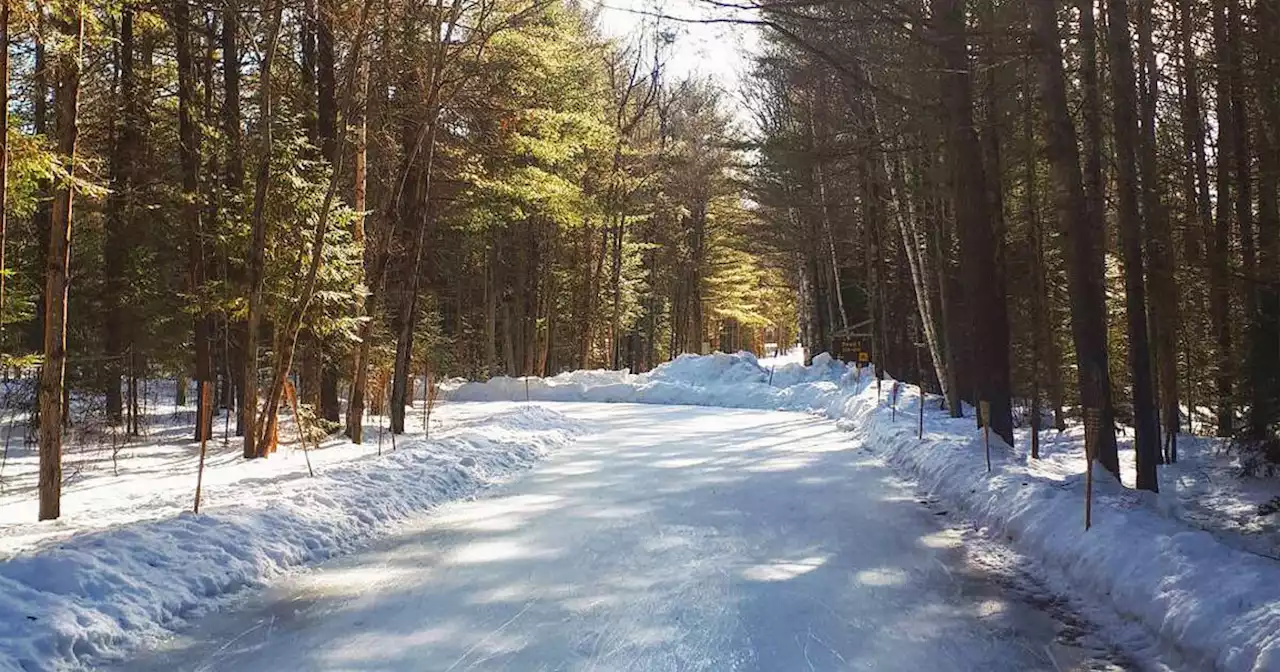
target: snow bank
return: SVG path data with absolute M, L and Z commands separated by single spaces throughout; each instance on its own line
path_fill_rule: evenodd
M 585 430 L 579 423 L 542 406 L 523 406 L 466 423 L 439 440 L 402 439 L 398 450 L 379 457 L 369 455 L 327 468 L 312 480 L 301 475 L 243 486 L 236 504 L 77 535 L 58 544 L 0 562 L 0 672 L 80 668 L 158 639 L 187 619 L 209 610 L 247 587 L 259 586 L 289 568 L 351 551 L 397 521 L 447 500 L 465 497 L 531 464 L 550 450 L 566 445 Z
M 1083 530 L 1083 474 L 1048 470 L 997 440 L 993 442 L 993 470 L 987 473 L 980 436 L 971 418 L 953 419 L 927 408 L 924 440 L 917 438 L 918 390 L 903 385 L 896 422 L 887 402 L 893 381 L 885 381 L 880 392 L 870 380 L 820 354 L 809 368 L 794 363 L 771 370 L 760 366 L 750 353 L 718 354 L 707 356 L 685 355 L 646 374 L 600 371 L 568 373 L 545 379 L 498 379 L 452 386 L 451 400 L 542 400 L 689 404 L 814 412 L 839 421 L 870 449 L 884 452 L 892 464 L 914 475 L 924 488 L 985 526 L 989 533 L 1009 539 L 1020 551 L 1048 568 L 1076 596 L 1103 603 L 1191 663 L 1230 672 L 1280 672 L 1280 563 L 1228 547 L 1210 534 L 1170 517 L 1166 501 L 1122 488 L 1100 469 L 1096 476 L 1092 530 Z

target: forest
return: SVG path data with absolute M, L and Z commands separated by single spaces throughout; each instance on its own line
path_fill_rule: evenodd
M 1117 430 L 1134 442 L 1138 489 L 1156 490 L 1158 465 L 1176 461 L 1179 432 L 1209 433 L 1228 438 L 1247 474 L 1273 471 L 1280 458 L 1280 216 L 1280 4 L 1272 0 L 870 1 L 765 3 L 756 22 L 769 40 L 751 80 L 760 152 L 750 185 L 772 247 L 790 251 L 802 339 L 816 349 L 866 320 L 878 365 L 938 393 L 953 416 L 986 402 L 990 430 L 1012 443 L 1014 424 L 1031 426 L 1032 457 L 1037 457 L 1040 428 L 1083 421 L 1090 456 L 1118 476 Z
M 1176 460 L 1180 431 L 1225 436 L 1255 472 L 1275 468 L 1280 454 L 1280 0 L 1022 0 L 703 1 L 733 18 L 689 19 L 655 9 L 629 39 L 607 37 L 597 26 L 598 9 L 560 0 L 1 0 L 6 102 L 0 181 L 0 349 L 6 361 L 5 407 L 26 410 L 27 438 L 40 444 L 40 519 L 58 518 L 62 447 L 68 424 L 95 422 L 138 436 L 148 380 L 195 381 L 195 440 L 221 430 L 238 437 L 246 460 L 271 454 L 293 389 L 320 426 L 360 444 L 365 413 L 388 414 L 391 433 L 403 433 L 416 381 L 460 377 L 539 376 L 587 368 L 647 370 L 684 352 L 753 350 L 800 341 L 811 356 L 865 331 L 876 370 L 923 385 L 956 417 L 987 407 L 979 421 L 1010 444 L 1015 425 L 1029 425 L 1034 457 L 1041 428 L 1084 422 L 1090 455 L 1118 475 L 1118 440 L 1134 440 L 1139 489 L 1157 490 L 1157 466 Z M 673 76 L 671 46 L 686 21 L 730 21 L 760 31 L 763 41 L 739 92 L 698 76 Z
M 319 425 L 361 443 L 365 409 L 390 416 L 390 431 L 401 434 L 416 379 L 533 375 L 592 367 L 646 369 L 685 350 L 760 348 L 766 327 L 795 333 L 794 306 L 783 271 L 755 248 L 737 131 L 715 86 L 697 77 L 672 78 L 665 68 L 672 36 L 654 22 L 628 39 L 605 38 L 588 9 L 553 0 L 217 2 L 5 2 L 2 21 L 10 47 L 3 234 L 0 238 L 0 348 L 11 380 L 6 405 L 31 411 L 27 438 L 40 441 L 41 519 L 58 517 L 61 449 L 66 424 L 92 422 L 140 435 L 148 380 L 177 379 L 181 407 L 190 380 L 197 383 L 195 439 L 218 430 L 240 436 L 245 459 L 271 453 L 292 388 Z

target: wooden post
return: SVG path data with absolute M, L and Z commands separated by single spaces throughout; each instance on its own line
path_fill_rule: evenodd
M 199 513 L 202 490 L 202 480 L 205 461 L 208 437 L 206 433 L 201 433 L 200 444 L 200 452 L 197 479 L 193 509 L 193 513 Z M 201 426 L 200 422 L 211 422 L 211 381 L 201 381 L 201 406 L 198 412 L 202 418 L 197 424 Z
M 924 385 L 925 377 L 921 361 L 921 351 L 927 344 L 918 341 L 916 344 L 916 360 L 917 370 L 919 377 L 918 389 L 919 393 L 919 418 L 918 439 L 922 440 L 923 436 L 924 406 L 926 401 L 926 394 Z
M 990 406 L 988 401 L 979 401 L 979 413 L 983 428 L 984 449 L 985 453 L 987 472 L 991 472 L 992 468 L 989 437 L 990 433 L 989 420 Z
M 285 380 L 285 394 L 292 408 L 296 425 L 298 430 L 299 440 L 302 446 L 310 478 L 315 476 L 309 459 L 308 444 L 305 430 L 301 415 L 299 411 L 299 405 L 295 388 L 292 381 Z
M 382 456 L 382 450 L 384 431 L 385 411 L 380 415 L 378 437 L 378 455 Z M 386 397 L 386 386 L 385 377 L 381 377 L 377 396 L 380 405 L 384 402 Z
M 898 396 L 899 388 L 899 384 L 896 380 L 891 388 L 891 422 L 896 422 L 896 403 Z
M 919 410 L 918 439 L 922 440 L 923 436 L 924 413 L 925 397 L 925 393 L 922 386 L 920 389 Z
M 432 378 L 429 374 L 427 381 L 427 392 L 425 404 L 424 427 L 424 438 L 429 438 L 429 421 L 430 417 L 438 391 L 438 389 L 433 383 Z
M 1089 530 L 1091 526 L 1093 479 L 1093 462 L 1096 451 L 1095 438 L 1102 421 L 1102 414 L 1101 409 L 1093 408 L 1086 408 L 1084 413 L 1085 429 L 1086 468 L 1085 485 L 1085 530 Z
M 391 409 L 391 403 L 390 388 L 384 385 L 384 390 L 385 388 L 387 397 L 384 401 L 389 413 Z M 393 429 L 390 431 L 391 445 L 391 450 L 393 453 L 396 449 L 396 433 Z
M 424 382 L 423 405 L 423 422 L 424 438 L 428 431 L 428 423 L 430 411 L 429 406 L 431 398 L 432 377 L 430 369 L 430 362 L 429 358 L 424 356 Z

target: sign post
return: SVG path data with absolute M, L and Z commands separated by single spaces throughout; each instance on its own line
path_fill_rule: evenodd
M 990 434 L 989 421 L 990 406 L 988 401 L 979 401 L 979 410 L 983 428 L 983 435 L 987 472 L 990 473 L 992 469 L 991 462 L 989 435 Z

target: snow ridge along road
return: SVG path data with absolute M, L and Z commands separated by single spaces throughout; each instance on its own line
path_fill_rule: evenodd
M 860 450 L 834 423 L 804 414 L 647 405 L 556 404 L 552 407 L 592 427 L 593 433 L 556 452 L 533 472 L 477 500 L 449 504 L 374 547 L 285 580 L 239 611 L 214 615 L 152 655 L 121 668 L 136 672 L 182 670 L 401 670 L 453 672 L 464 670 L 726 671 L 801 672 L 812 670 L 1075 670 L 1083 652 L 1056 643 L 1053 619 L 1004 590 L 965 558 L 969 550 L 877 457 Z M 462 404 L 477 417 L 510 404 Z
M 376 457 L 372 448 L 348 445 L 322 451 L 350 451 L 346 462 L 330 462 L 311 480 L 297 463 L 291 473 L 272 473 L 273 466 L 259 462 L 261 477 L 219 483 L 213 506 L 203 507 L 200 515 L 172 512 L 165 517 L 82 534 L 0 562 L 0 672 L 79 669 L 117 657 L 145 643 L 155 643 L 185 623 L 292 568 L 350 552 L 391 529 L 393 524 L 449 500 L 467 497 L 526 468 L 545 455 L 570 443 L 584 430 L 579 423 L 541 406 L 521 406 L 459 424 L 431 441 L 405 436 L 397 451 Z M 194 477 L 182 480 L 181 503 L 164 503 L 177 509 L 190 505 Z
M 924 441 L 918 439 L 914 421 L 921 402 L 918 387 L 903 385 L 896 423 L 886 402 L 891 380 L 886 378 L 881 394 L 873 383 L 822 353 L 808 367 L 792 363 L 772 369 L 761 368 L 752 354 L 685 355 L 646 374 L 606 371 L 578 371 L 544 379 L 497 378 L 487 383 L 455 383 L 447 398 L 458 400 L 548 400 L 682 404 L 803 411 L 833 418 L 852 431 L 852 437 L 879 452 L 952 508 L 961 510 L 995 538 L 1011 541 L 1015 549 L 1040 565 L 1062 593 L 1108 608 L 1118 622 L 1135 624 L 1165 652 L 1194 666 L 1228 672 L 1280 672 L 1280 563 L 1232 548 L 1211 535 L 1176 518 L 1177 502 L 1121 489 L 1100 472 L 1092 531 L 1082 529 L 1083 477 L 1043 470 L 1022 452 L 994 442 L 992 474 L 986 472 L 980 435 L 971 418 L 953 419 L 927 408 Z M 1176 483 L 1163 481 L 1162 492 L 1177 493 Z M 1132 465 L 1131 451 L 1121 456 Z

